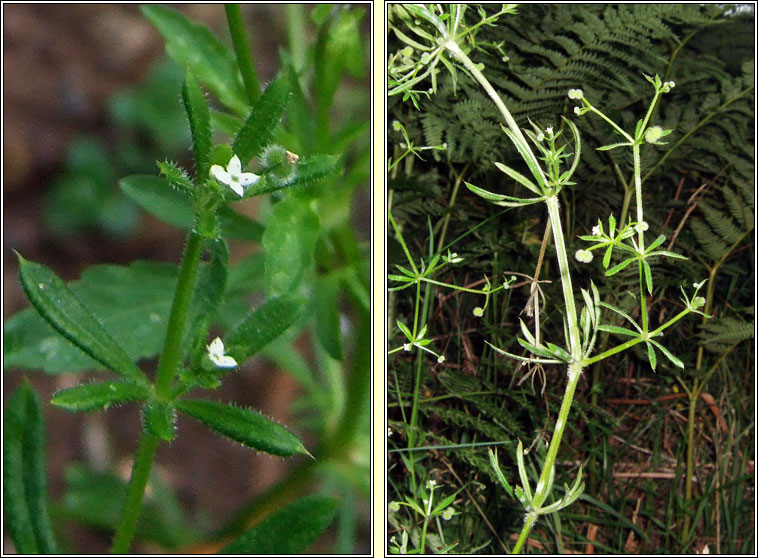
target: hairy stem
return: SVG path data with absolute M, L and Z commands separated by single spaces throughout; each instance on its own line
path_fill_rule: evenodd
M 169 318 L 167 332 L 158 367 L 156 382 L 156 394 L 159 398 L 166 399 L 170 394 L 171 384 L 181 361 L 181 344 L 186 320 L 198 270 L 203 241 L 203 237 L 194 230 L 190 232 L 181 265 L 178 280 Z
M 144 430 L 135 456 L 130 480 L 120 522 L 116 532 L 110 554 L 124 554 L 128 552 L 132 540 L 134 536 L 144 493 L 158 444 L 159 438 Z
M 512 550 L 512 554 L 519 554 L 538 515 L 535 510 L 542 506 L 548 495 L 547 490 L 550 473 L 554 466 L 561 440 L 566 426 L 574 395 L 582 370 L 582 362 L 572 362 L 568 368 L 568 381 L 553 435 L 549 445 L 547 454 L 532 501 L 531 509 L 527 514 L 525 522 L 516 544 Z

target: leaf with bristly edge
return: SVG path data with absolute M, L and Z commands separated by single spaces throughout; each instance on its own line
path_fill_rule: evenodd
M 48 510 L 45 447 L 45 427 L 41 401 L 29 383 L 25 380 L 10 396 L 4 414 L 3 437 L 3 481 L 4 513 L 9 534 L 17 552 L 21 554 L 53 554 L 57 552 Z
M 219 554 L 233 554 L 242 555 L 261 554 L 288 555 L 299 554 L 305 551 L 331 523 L 337 510 L 337 500 L 314 494 L 297 500 L 277 510 L 223 548 Z
M 145 381 L 144 375 L 120 345 L 114 340 L 97 319 L 68 288 L 64 282 L 47 267 L 27 260 L 18 253 L 20 281 L 29 300 L 42 317 L 62 335 L 91 357 L 102 364 L 108 369 L 118 374 L 141 382 Z
M 237 442 L 264 452 L 284 457 L 300 454 L 310 455 L 299 438 L 283 426 L 252 410 L 231 405 L 205 400 L 183 400 L 176 403 L 176 408 L 201 422 L 209 428 Z

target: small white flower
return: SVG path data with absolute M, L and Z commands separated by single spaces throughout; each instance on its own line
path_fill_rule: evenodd
M 580 262 L 585 263 L 589 263 L 593 260 L 593 255 L 590 251 L 581 249 L 575 253 L 575 258 Z
M 574 109 L 574 113 L 577 115 L 581 115 L 581 110 L 579 106 L 575 106 Z
M 600 225 L 595 225 L 592 230 L 592 235 L 597 236 L 601 235 Z
M 403 349 L 408 352 L 411 351 L 411 343 L 405 343 L 407 344 L 403 344 Z
M 387 436 L 390 437 L 392 436 L 393 432 L 391 429 L 391 428 L 388 427 L 387 432 L 388 430 Z
M 443 519 L 447 521 L 451 519 L 455 514 L 455 510 L 453 507 L 449 507 L 444 510 L 444 511 L 442 515 Z
M 261 178 L 253 173 L 245 173 L 241 172 L 242 168 L 241 163 L 237 155 L 234 155 L 229 162 L 226 170 L 219 165 L 213 165 L 210 171 L 211 175 L 220 183 L 227 185 L 238 195 L 242 197 L 244 193 L 243 187 L 254 184 Z
M 447 262 L 452 264 L 456 264 L 462 262 L 463 258 L 459 256 L 458 255 L 457 253 L 448 251 L 448 252 L 447 256 L 443 256 L 443 260 Z
M 437 482 L 433 479 L 431 479 L 427 481 L 427 487 L 428 489 L 432 489 L 436 486 Z
M 237 366 L 236 360 L 232 357 L 224 354 L 225 352 L 224 345 L 220 338 L 216 337 L 207 347 L 209 359 L 216 365 L 221 368 L 232 368 Z
M 548 136 L 552 136 L 553 132 L 553 128 L 552 126 L 548 126 L 545 131 Z

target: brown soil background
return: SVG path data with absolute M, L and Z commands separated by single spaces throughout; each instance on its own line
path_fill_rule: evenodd
M 142 83 L 152 63 L 163 54 L 164 42 L 135 5 L 53 5 L 4 4 L 3 9 L 3 157 L 3 320 L 28 305 L 17 278 L 16 250 L 32 260 L 45 263 L 66 280 L 76 279 L 87 266 L 98 263 L 124 263 L 137 259 L 178 262 L 184 238 L 182 233 L 145 216 L 135 236 L 122 241 L 94 232 L 68 239 L 54 236 L 46 229 L 41 210 L 51 178 L 59 170 L 67 148 L 74 135 L 91 134 L 108 141 L 114 134 L 106 114 L 106 101 L 115 91 Z M 195 422 L 180 417 L 176 441 L 159 449 L 154 468 L 174 489 L 189 515 L 202 509 L 216 526 L 224 523 L 246 500 L 267 489 L 285 474 L 291 462 L 255 453 L 214 435 Z M 64 490 L 64 469 L 73 462 L 84 462 L 98 468 L 119 470 L 127 477 L 139 433 L 138 408 L 127 405 L 103 413 L 71 414 L 44 403 L 48 442 L 48 475 L 51 498 L 58 499 Z M 228 377 L 216 397 L 253 407 L 286 424 L 290 420 L 289 406 L 298 389 L 289 376 L 259 361 Z M 286 42 L 285 12 L 282 5 L 243 5 L 243 13 L 261 81 L 271 80 L 277 68 L 277 49 Z M 29 378 L 45 403 L 56 390 L 80 382 L 81 375 L 50 376 L 31 371 L 8 370 L 4 372 L 3 404 L 24 376 Z M 228 35 L 222 5 L 174 5 L 173 7 L 210 27 L 224 41 Z M 110 546 L 110 535 L 72 524 L 69 535 L 78 553 L 104 553 Z M 363 539 L 355 552 L 369 552 L 368 501 L 358 511 Z M 3 552 L 15 552 L 4 530 Z M 135 552 L 161 552 L 147 545 L 136 546 Z M 332 546 L 311 551 L 328 551 Z

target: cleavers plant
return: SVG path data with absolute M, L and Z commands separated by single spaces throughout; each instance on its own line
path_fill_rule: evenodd
M 653 292 L 653 278 L 649 260 L 656 257 L 684 258 L 678 254 L 659 248 L 666 238 L 661 234 L 647 244 L 642 191 L 641 147 L 646 144 L 658 145 L 671 131 L 651 123 L 658 100 L 675 86 L 673 81 L 664 82 L 657 76 L 644 76 L 655 89 L 648 109 L 631 134 L 623 129 L 588 100 L 581 89 L 569 89 L 568 98 L 579 103 L 574 109 L 575 116 L 592 114 L 607 122 L 620 137 L 620 142 L 597 148 L 603 150 L 630 148 L 632 155 L 637 218 L 626 223 L 617 223 L 613 215 L 598 221 L 591 233 L 579 237 L 590 244 L 573 255 L 578 262 L 590 264 L 596 251 L 601 251 L 604 275 L 611 276 L 631 265 L 637 265 L 639 281 L 638 297 L 640 324 L 630 314 L 602 300 L 594 281 L 577 296 L 573 285 L 558 197 L 562 189 L 573 185 L 571 178 L 580 161 L 581 141 L 577 126 L 564 117 L 558 127 L 520 129 L 504 102 L 470 56 L 479 46 L 476 41 L 476 30 L 484 25 L 492 25 L 500 16 L 515 13 L 515 5 L 507 4 L 493 14 L 476 9 L 477 23 L 465 21 L 475 9 L 461 4 L 443 5 L 395 5 L 391 7 L 390 29 L 405 46 L 389 57 L 388 95 L 402 94 L 417 106 L 420 98 L 436 93 L 438 71 L 445 67 L 456 81 L 460 72 L 477 82 L 496 105 L 505 125 L 500 127 L 530 171 L 528 176 L 502 163 L 494 163 L 499 170 L 531 193 L 531 197 L 517 197 L 491 192 L 466 182 L 468 189 L 491 203 L 511 209 L 544 202 L 547 210 L 563 296 L 564 342 L 542 340 L 538 319 L 533 331 L 520 319 L 521 335 L 517 340 L 526 353 L 522 356 L 491 346 L 496 352 L 528 365 L 555 364 L 565 366 L 568 380 L 537 485 L 532 488 L 526 471 L 522 443 L 518 442 L 516 460 L 521 484 L 514 488 L 500 469 L 495 452 L 489 451 L 491 466 L 504 489 L 519 500 L 524 510 L 524 523 L 512 553 L 521 553 L 538 516 L 560 511 L 578 499 L 584 490 L 580 468 L 577 477 L 561 498 L 549 503 L 555 472 L 555 462 L 569 417 L 573 398 L 580 376 L 587 367 L 644 342 L 651 367 L 656 370 L 658 352 L 682 369 L 684 364 L 659 341 L 665 330 L 690 313 L 702 314 L 705 299 L 697 294 L 706 281 L 694 284 L 694 293 L 681 287 L 683 309 L 663 324 L 653 325 L 647 311 L 647 296 Z M 419 319 L 420 284 L 424 282 L 488 295 L 494 292 L 487 277 L 485 290 L 464 289 L 432 280 L 429 275 L 440 266 L 441 254 L 430 249 L 429 264 L 418 269 L 413 260 L 390 213 L 390 222 L 412 269 L 399 268 L 402 275 L 389 275 L 389 279 L 401 283 L 401 289 L 416 285 L 416 306 L 412 328 L 396 322 L 407 342 L 389 353 L 413 347 L 434 354 L 440 363 L 445 358 L 428 348 L 426 323 Z M 598 354 L 593 354 L 598 330 L 625 337 L 623 342 Z M 408 431 L 409 450 L 413 450 L 418 400 L 416 388 Z M 611 310 L 630 323 L 630 327 L 603 324 L 603 309 Z M 413 460 L 410 456 L 405 460 L 410 474 L 414 475 Z M 614 253 L 624 258 L 612 266 Z M 477 307 L 473 312 L 480 317 L 484 309 Z M 452 263 L 451 253 L 441 261 Z M 417 367 L 416 386 L 420 381 Z
M 367 247 L 358 240 L 350 222 L 351 200 L 368 177 L 368 118 L 356 119 L 341 127 L 331 120 L 334 98 L 344 74 L 364 72 L 359 25 L 366 9 L 289 6 L 290 51 L 282 50 L 282 69 L 265 88 L 260 84 L 238 4 L 225 6 L 233 50 L 226 46 L 207 29 L 174 10 L 152 5 L 141 9 L 166 40 L 168 54 L 186 69 L 181 98 L 191 130 L 194 175 L 172 162 L 157 162 L 161 176 L 134 175 L 119 182 L 128 197 L 161 220 L 188 231 L 180 266 L 137 261 L 127 267 L 101 266 L 86 271 L 79 282 L 68 285 L 49 268 L 18 255 L 21 285 L 37 314 L 27 309 L 5 324 L 6 366 L 44 369 L 51 373 L 104 370 L 116 376 L 58 391 L 50 402 L 67 411 L 88 412 L 134 402 L 141 406 L 141 433 L 110 551 L 128 554 L 133 543 L 158 446 L 175 440 L 178 412 L 240 444 L 278 457 L 304 456 L 297 468 L 259 502 L 246 503 L 232 522 L 205 540 L 205 548 L 233 554 L 302 552 L 340 515 L 355 511 L 323 492 L 305 496 L 308 484 L 321 479 L 335 492 L 368 493 L 368 426 L 369 360 L 365 348 L 369 333 L 369 289 Z M 19 553 L 52 553 L 57 547 L 48 512 L 42 403 L 29 382 L 24 382 L 10 398 L 5 413 L 4 481 L 6 525 Z M 309 419 L 319 442 L 310 450 L 290 429 L 251 409 L 198 397 L 196 392 L 218 389 L 225 376 L 259 353 L 293 371 L 315 413 Z M 263 224 L 232 209 L 235 203 L 270 193 Z M 228 239 L 261 243 L 262 251 L 232 266 Z M 317 371 L 290 346 L 304 329 L 311 329 Z M 318 27 L 315 44 L 306 44 L 307 13 Z M 349 552 L 354 540 L 342 527 L 343 552 Z M 341 109 L 347 114 L 361 114 L 367 103 Z M 181 544 L 199 543 L 203 536 L 188 536 Z M 223 110 L 209 103 L 206 92 L 211 91 Z M 154 376 L 147 367 L 154 357 L 158 357 Z M 250 309 L 251 293 L 258 302 Z

